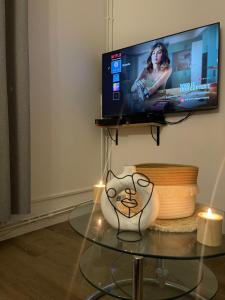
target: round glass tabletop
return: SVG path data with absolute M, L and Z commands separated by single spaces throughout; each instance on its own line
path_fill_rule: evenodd
M 111 227 L 104 218 L 99 204 L 94 204 L 93 201 L 77 206 L 70 215 L 69 220 L 70 224 L 75 231 L 83 237 L 92 242 L 107 248 L 117 251 L 129 254 L 149 257 L 171 259 L 192 259 L 207 258 L 225 255 L 225 235 L 223 235 L 221 246 L 213 247 L 205 246 L 197 242 L 196 236 L 196 232 L 178 233 L 163 232 L 150 230 L 148 229 L 142 232 L 142 239 L 138 241 L 134 242 L 123 241 L 117 238 L 117 230 Z

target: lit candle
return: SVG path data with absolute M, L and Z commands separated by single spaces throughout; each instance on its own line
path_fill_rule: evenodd
M 102 192 L 104 191 L 105 187 L 104 183 L 101 181 L 100 180 L 99 184 L 94 185 L 93 188 L 93 201 L 96 203 L 100 203 L 101 199 Z
M 214 214 L 210 208 L 209 207 L 208 212 L 199 212 L 198 214 L 197 235 L 197 241 L 205 245 L 210 246 L 218 246 L 221 244 L 222 240 L 222 228 L 223 216 L 219 214 L 215 213 Z

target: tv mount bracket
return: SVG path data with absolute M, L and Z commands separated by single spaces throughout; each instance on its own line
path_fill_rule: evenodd
M 156 124 L 149 124 L 151 131 L 152 138 L 153 138 L 156 143 L 157 146 L 161 145 L 160 144 L 160 125 Z M 110 139 L 114 142 L 116 146 L 118 145 L 118 141 L 119 129 L 118 127 L 107 127 L 107 133 Z M 153 132 L 153 128 L 156 128 L 156 136 L 154 136 Z M 113 137 L 113 133 L 114 131 L 114 135 Z

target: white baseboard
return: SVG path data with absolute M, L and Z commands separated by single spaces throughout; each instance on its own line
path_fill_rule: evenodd
M 63 222 L 68 220 L 69 215 L 72 209 L 76 206 L 82 203 L 90 201 L 92 197 L 91 190 L 92 189 L 88 188 L 87 189 L 72 191 L 61 194 L 53 195 L 39 199 L 32 200 L 32 209 L 31 214 L 27 215 L 19 216 L 13 216 L 11 220 L 5 225 L 0 227 L 0 241 L 4 240 L 24 234 L 30 232 L 53 225 L 59 223 Z

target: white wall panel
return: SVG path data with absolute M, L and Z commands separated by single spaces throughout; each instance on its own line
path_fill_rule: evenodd
M 100 115 L 101 64 L 101 54 L 105 48 L 105 19 L 106 9 L 104 0 L 89 1 L 77 0 L 29 0 L 30 73 L 31 95 L 31 127 L 32 149 L 32 198 L 37 199 L 78 190 L 90 187 L 100 178 L 100 130 L 94 126 L 94 119 Z
M 120 130 L 119 142 L 119 146 L 113 146 L 112 155 L 112 167 L 117 173 L 122 170 L 123 165 L 147 162 L 156 162 L 190 164 L 196 165 L 200 167 L 199 180 L 200 194 L 198 198 L 200 202 L 209 202 L 213 189 L 217 175 L 225 154 L 225 75 L 224 71 L 225 61 L 224 51 L 225 33 L 225 4 L 224 0 L 211 1 L 201 0 L 197 1 L 193 0 L 187 1 L 172 0 L 170 1 L 160 0 L 156 1 L 142 0 L 137 1 L 133 0 L 114 0 L 114 24 L 113 41 L 114 49 L 123 47 L 204 25 L 215 22 L 221 21 L 221 71 L 220 94 L 220 106 L 218 111 L 201 113 L 196 113 L 183 123 L 177 125 L 164 127 L 161 131 L 161 142 L 159 147 L 156 146 L 150 135 L 150 129 L 145 128 Z M 214 205 L 218 206 L 225 209 L 225 187 L 224 183 L 225 171 L 224 167 L 215 197 Z M 170 121 L 175 121 L 185 115 L 169 116 Z

